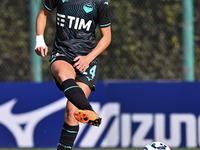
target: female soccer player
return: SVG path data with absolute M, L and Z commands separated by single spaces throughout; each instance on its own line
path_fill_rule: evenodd
M 46 25 L 47 15 L 55 8 L 57 8 L 56 25 L 56 32 L 53 49 L 51 53 L 50 66 L 51 72 L 59 89 L 63 91 L 68 100 L 67 103 L 65 112 L 64 123 L 57 149 L 59 150 L 68 149 L 72 149 L 75 140 L 79 129 L 79 122 L 83 123 L 87 123 L 98 127 L 101 123 L 101 119 L 94 111 L 88 101 L 88 98 L 91 92 L 95 90 L 98 72 L 98 56 L 107 48 L 111 41 L 111 25 L 108 1 L 106 0 L 45 0 L 45 1 L 37 17 L 36 38 L 36 42 L 35 51 L 39 56 L 43 57 L 47 56 L 48 48 L 44 40 L 44 32 Z M 99 41 L 96 40 L 95 35 L 95 28 L 99 25 L 102 37 Z

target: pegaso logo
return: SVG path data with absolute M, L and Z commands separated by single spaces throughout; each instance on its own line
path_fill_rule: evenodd
M 81 148 L 93 148 L 98 146 L 102 148 L 113 148 L 120 147 L 124 148 L 133 147 L 142 147 L 148 143 L 150 143 L 153 141 L 161 141 L 168 144 L 168 146 L 173 147 L 180 147 L 183 142 L 185 142 L 185 147 L 194 148 L 200 146 L 200 116 L 196 117 L 193 113 L 172 113 L 168 116 L 162 113 L 121 113 L 121 107 L 120 103 L 115 102 L 111 103 L 107 103 L 102 106 L 98 103 L 92 103 L 93 107 L 96 111 L 103 119 L 102 125 L 98 128 L 88 125 L 81 124 L 80 131 L 76 141 L 79 141 L 75 145 Z M 13 114 L 12 110 L 17 101 L 16 99 L 13 99 L 4 104 L 0 105 L 0 124 L 5 126 L 13 135 L 16 141 L 18 147 L 34 147 L 34 134 L 36 126 L 45 118 L 65 108 L 66 98 L 64 97 L 52 103 L 32 111 L 20 114 Z M 25 123 L 25 128 L 21 129 L 20 125 Z M 169 123 L 166 122 L 168 117 Z M 183 133 L 185 133 L 185 137 L 184 139 Z M 167 130 L 170 133 L 166 133 Z M 183 124 L 185 125 L 183 128 Z
M 87 5 L 86 3 L 83 7 L 84 11 L 87 13 L 94 11 L 93 10 L 93 8 L 91 4 L 89 2 Z
M 68 2 L 70 1 L 68 0 L 62 0 L 63 3 Z

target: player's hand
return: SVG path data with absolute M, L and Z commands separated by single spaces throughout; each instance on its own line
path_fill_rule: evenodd
M 42 57 L 45 57 L 47 55 L 48 51 L 48 48 L 45 44 L 45 48 L 41 46 L 36 48 L 35 50 L 36 54 Z
M 81 72 L 85 72 L 90 63 L 88 59 L 87 60 L 87 56 L 77 56 L 73 61 L 75 62 L 73 66 L 75 68 Z
M 46 56 L 48 52 L 48 48 L 46 44 L 45 43 L 43 35 L 37 35 L 36 38 L 36 43 L 35 50 L 36 54 L 42 57 L 45 57 Z

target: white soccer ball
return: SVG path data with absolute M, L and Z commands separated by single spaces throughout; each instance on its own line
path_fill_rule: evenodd
M 170 150 L 170 148 L 165 144 L 161 142 L 153 142 L 149 144 L 144 147 L 143 150 Z

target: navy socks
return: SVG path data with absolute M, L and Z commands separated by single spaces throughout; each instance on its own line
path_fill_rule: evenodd
M 71 150 L 74 144 L 74 142 L 78 133 L 79 129 L 79 125 L 75 126 L 69 126 L 68 124 L 64 123 L 63 127 L 59 141 L 58 145 L 57 146 L 57 150 Z
M 68 79 L 66 80 L 62 83 L 62 85 L 63 91 L 65 95 L 71 103 L 75 105 L 78 109 L 87 110 L 93 110 L 83 91 L 76 83 L 74 79 Z

